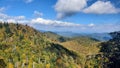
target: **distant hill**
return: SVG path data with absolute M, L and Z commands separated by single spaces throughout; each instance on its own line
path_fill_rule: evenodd
M 71 37 L 69 38 L 73 37 L 80 36 L 82 35 L 80 33 L 68 32 L 55 32 L 56 34 L 66 37 Z
M 90 37 L 96 39 L 100 41 L 107 41 L 111 39 L 112 38 L 109 33 L 79 33 L 67 32 L 56 32 L 57 34 L 65 37 L 71 37 L 69 38 L 82 36 Z
M 46 37 L 52 41 L 57 42 L 64 42 L 70 40 L 70 38 L 59 35 L 58 34 L 53 32 L 48 31 L 43 33 L 43 35 L 44 33 Z
M 100 41 L 107 41 L 113 38 L 111 36 L 109 33 L 95 33 L 91 34 L 85 35 L 90 37 L 96 39 Z

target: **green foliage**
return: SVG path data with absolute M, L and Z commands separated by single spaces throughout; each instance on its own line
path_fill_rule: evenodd
M 4 27 L 3 26 L 2 22 L 1 24 L 0 22 L 0 28 Z
M 19 36 L 19 40 L 22 41 L 24 39 L 24 35 L 23 34 Z

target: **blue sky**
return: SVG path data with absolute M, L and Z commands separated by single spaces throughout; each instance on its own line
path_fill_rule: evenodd
M 79 33 L 83 32 L 84 33 L 91 33 L 100 32 L 98 33 L 104 32 L 108 32 L 119 31 L 120 29 L 120 0 L 0 0 L 0 21 L 4 21 L 16 23 L 16 22 L 24 24 L 27 24 L 35 28 L 40 30 L 53 31 L 60 31 L 64 32 L 69 31 Z

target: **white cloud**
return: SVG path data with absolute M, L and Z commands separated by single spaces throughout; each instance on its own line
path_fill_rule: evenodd
M 69 22 L 65 22 L 53 20 L 49 20 L 41 18 L 35 18 L 37 19 L 33 19 L 30 21 L 34 24 L 37 24 L 35 23 L 39 24 L 52 26 L 58 26 L 69 27 L 73 26 L 72 27 L 76 26 L 80 26 L 80 24 L 71 23 Z
M 25 19 L 25 16 L 10 16 L 6 14 L 0 13 L 0 18 L 5 19 L 12 19 L 21 20 Z
M 57 13 L 57 18 L 60 19 L 73 14 L 78 12 L 82 10 L 87 4 L 87 0 L 58 0 L 54 7 L 54 9 L 57 11 L 58 15 Z
M 26 2 L 24 3 L 30 3 L 34 1 L 32 0 L 23 0 Z
M 7 22 L 11 22 L 16 23 L 16 22 L 25 23 L 26 19 L 25 16 L 10 16 L 6 14 L 0 13 L 0 21 L 5 22 L 3 21 Z
M 96 2 L 89 7 L 83 10 L 84 13 L 90 13 L 101 14 L 105 14 L 118 13 L 120 12 L 120 9 L 114 7 L 114 5 L 111 5 L 113 4 L 109 1 L 103 2 L 105 1 L 98 1 Z
M 96 25 L 92 23 L 91 22 L 88 26 L 90 27 L 94 27 Z
M 43 13 L 40 12 L 35 10 L 34 12 L 34 16 L 39 17 L 43 16 Z

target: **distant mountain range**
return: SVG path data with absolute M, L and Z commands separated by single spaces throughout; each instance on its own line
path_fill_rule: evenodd
M 81 36 L 90 37 L 96 39 L 100 41 L 107 41 L 111 39 L 112 39 L 112 38 L 109 33 L 79 33 L 67 32 L 56 32 L 57 34 L 65 37 L 71 37 L 69 38 L 73 37 L 77 37 Z

